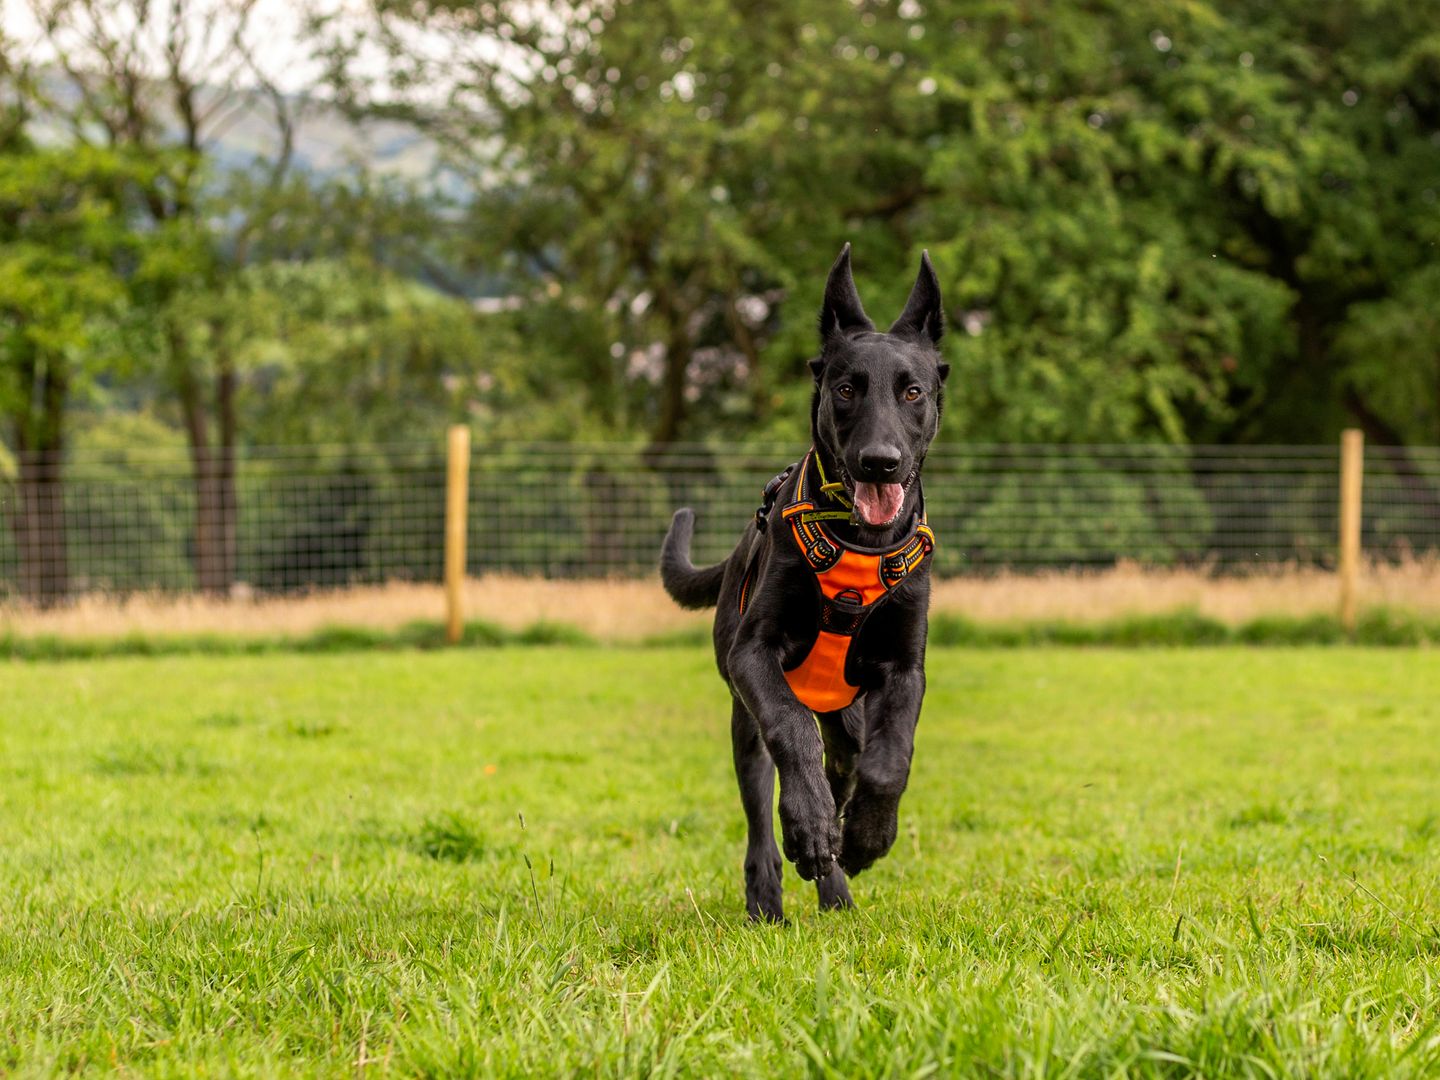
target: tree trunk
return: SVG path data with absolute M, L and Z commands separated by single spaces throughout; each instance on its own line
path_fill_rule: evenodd
M 69 592 L 69 581 L 61 449 L 57 448 L 21 452 L 17 487 L 18 509 L 14 522 L 19 561 L 19 587 L 22 599 L 43 607 L 49 607 L 63 600 Z
M 667 320 L 671 331 L 667 336 L 661 391 L 660 409 L 651 439 L 652 449 L 665 446 L 678 440 L 683 428 L 687 412 L 685 395 L 689 362 L 691 358 L 691 344 L 684 327 L 685 314 L 672 311 Z
M 21 369 L 28 400 L 39 404 L 40 413 L 16 417 L 18 461 L 17 504 L 12 523 L 19 560 L 19 589 L 22 599 L 46 608 L 66 599 L 70 589 L 63 476 L 63 415 L 69 385 L 63 367 L 30 358 Z
M 220 446 L 212 447 L 209 436 L 209 419 L 206 398 L 183 343 L 172 335 L 171 346 L 191 456 L 195 504 L 195 520 L 193 534 L 193 563 L 197 586 L 204 592 L 219 595 L 227 594 L 234 579 L 235 530 L 234 525 L 234 375 L 228 361 L 222 360 L 216 388 L 219 417 Z
M 726 314 L 733 339 L 745 358 L 753 418 L 758 421 L 763 420 L 770 412 L 769 392 L 761 365 L 759 345 L 755 334 L 738 309 L 738 297 L 732 295 L 727 301 Z

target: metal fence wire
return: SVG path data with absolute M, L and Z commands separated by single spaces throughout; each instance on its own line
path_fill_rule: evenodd
M 188 591 L 204 586 L 278 592 L 391 581 L 438 581 L 442 575 L 445 467 L 443 438 L 432 443 L 353 447 L 252 448 L 239 452 L 225 498 L 208 497 L 184 449 L 68 454 L 61 463 L 0 461 L 0 599 L 51 599 L 93 592 Z M 939 539 L 935 567 L 941 575 L 1112 564 L 1123 559 L 1160 566 L 1207 565 L 1221 573 L 1277 564 L 1333 565 L 1336 551 L 1339 455 L 1336 447 L 1014 446 L 945 445 L 933 448 L 923 473 L 928 510 Z M 659 454 L 624 444 L 475 444 L 470 463 L 468 570 L 563 577 L 649 574 L 673 509 L 689 505 L 697 512 L 696 562 L 722 559 L 749 521 L 767 479 L 799 457 L 805 447 L 671 446 Z M 1364 545 L 1369 557 L 1392 558 L 1440 549 L 1440 448 L 1369 448 L 1365 454 Z

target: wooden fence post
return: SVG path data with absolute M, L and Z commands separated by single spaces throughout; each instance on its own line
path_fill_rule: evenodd
M 463 587 L 465 582 L 469 460 L 470 456 L 470 429 L 463 424 L 450 427 L 448 435 L 444 567 L 447 618 L 446 623 L 446 640 L 451 644 L 459 643 L 463 633 Z
M 1364 442 L 1363 432 L 1356 429 L 1346 429 L 1342 434 L 1341 444 L 1339 542 L 1340 619 L 1345 632 L 1353 634 L 1356 626 L 1358 578 L 1360 573 Z

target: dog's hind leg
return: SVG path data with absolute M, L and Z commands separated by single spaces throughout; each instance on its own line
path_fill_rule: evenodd
M 747 824 L 747 847 L 744 865 L 747 913 L 754 921 L 783 922 L 782 877 L 782 859 L 775 840 L 773 816 L 774 806 L 775 766 L 761 735 L 759 725 L 738 697 L 732 703 L 732 741 L 735 768 Z
M 842 910 L 856 907 L 850 892 L 844 870 L 837 863 L 825 877 L 818 879 L 816 884 L 820 910 Z
M 856 767 L 861 752 L 865 721 L 864 705 L 862 701 L 841 711 L 818 714 L 818 720 L 824 748 L 826 777 L 831 789 L 836 809 L 837 822 L 841 819 L 855 787 L 857 775 Z M 825 910 L 839 910 L 854 906 L 843 869 L 837 864 L 828 874 L 816 881 L 820 909 Z
M 850 876 L 860 873 L 889 851 L 897 836 L 899 803 L 907 785 L 912 758 L 915 731 L 925 687 L 924 671 L 918 663 L 909 669 L 893 672 L 883 687 L 866 695 L 867 728 L 857 770 L 856 784 L 844 819 L 842 851 L 839 862 Z
M 858 760 L 862 751 L 866 720 L 864 704 L 863 699 L 842 710 L 817 715 L 824 751 L 824 770 L 834 801 L 837 819 L 841 818 L 856 786 Z

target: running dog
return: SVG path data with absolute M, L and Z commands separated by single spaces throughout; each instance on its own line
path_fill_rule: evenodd
M 689 508 L 677 510 L 663 544 L 660 575 L 669 594 L 684 608 L 717 607 L 713 633 L 719 672 L 731 690 L 734 762 L 749 832 L 744 866 L 747 912 L 755 920 L 782 921 L 782 863 L 773 832 L 772 803 L 776 773 L 780 783 L 779 811 L 784 852 L 803 879 L 816 881 L 822 910 L 853 907 L 847 880 L 887 853 L 896 838 L 899 802 L 908 782 L 915 729 L 925 689 L 924 665 L 933 534 L 928 527 L 920 478 L 925 455 L 938 430 L 947 367 L 938 349 L 944 326 L 940 285 L 926 253 L 903 313 L 886 332 L 878 332 L 864 310 L 853 280 L 848 243 L 829 272 L 820 318 L 821 354 L 810 363 L 814 377 L 810 451 L 768 484 L 760 508 L 726 561 L 697 570 L 689 556 L 695 516 Z

